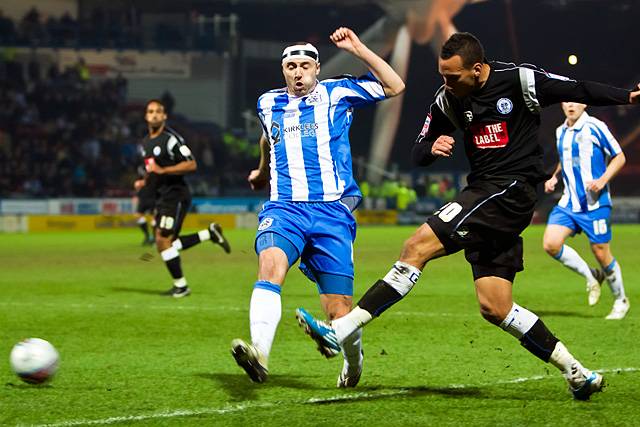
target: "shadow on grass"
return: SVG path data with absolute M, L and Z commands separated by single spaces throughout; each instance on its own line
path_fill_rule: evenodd
M 130 293 L 134 293 L 148 295 L 157 295 L 166 296 L 166 290 L 155 290 L 139 288 L 116 287 L 112 287 L 111 290 L 117 292 Z
M 253 383 L 245 373 L 234 374 L 220 373 L 200 373 L 195 376 L 209 380 L 216 381 L 223 390 L 234 399 L 239 400 L 250 400 L 255 398 L 255 394 L 260 388 L 267 387 L 278 387 L 305 390 L 320 389 L 324 390 L 326 387 L 317 387 L 306 383 L 287 375 L 269 375 L 267 382 L 263 384 Z
M 598 318 L 602 317 L 601 315 L 585 313 L 586 312 L 580 312 L 557 310 L 538 310 L 532 309 L 530 310 L 540 317 L 549 316 L 563 317 L 584 318 Z

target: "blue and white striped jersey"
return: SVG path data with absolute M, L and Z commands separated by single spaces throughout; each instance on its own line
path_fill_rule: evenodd
M 564 191 L 558 205 L 570 209 L 575 212 L 589 212 L 604 206 L 611 206 L 611 198 L 609 192 L 609 185 L 605 186 L 599 194 L 594 194 L 586 189 L 586 184 L 601 177 L 605 172 L 609 159 L 621 153 L 621 147 L 609 130 L 605 123 L 584 112 L 572 127 L 568 126 L 566 121 L 556 129 L 557 146 L 564 184 Z
M 272 90 L 259 97 L 257 111 L 265 133 L 270 142 L 270 184 L 272 201 L 334 201 L 349 196 L 362 197 L 353 176 L 351 152 L 348 134 L 352 119 L 353 109 L 386 99 L 382 85 L 371 73 L 359 78 L 347 75 L 318 82 L 314 90 L 305 96 L 297 97 L 288 94 L 286 88 Z

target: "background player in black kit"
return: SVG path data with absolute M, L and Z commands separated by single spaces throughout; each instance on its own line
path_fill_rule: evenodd
M 146 179 L 152 179 L 155 186 L 156 196 L 155 206 L 156 210 L 156 246 L 173 279 L 174 284 L 167 294 L 177 298 L 189 295 L 190 291 L 182 272 L 179 251 L 189 248 L 205 240 L 218 244 L 229 254 L 230 250 L 229 243 L 223 235 L 221 226 L 212 222 L 208 229 L 184 236 L 179 236 L 182 224 L 191 203 L 191 195 L 187 184 L 184 179 L 184 175 L 196 171 L 197 164 L 189 148 L 178 133 L 166 126 L 167 115 L 160 100 L 152 100 L 147 103 L 145 117 L 148 127 L 148 133 L 143 142 L 143 154 L 148 175 Z
M 481 314 L 484 318 L 517 338 L 526 349 L 539 358 L 554 365 L 563 373 L 575 398 L 585 400 L 602 388 L 602 376 L 583 367 L 535 314 L 513 302 L 512 285 L 516 273 L 523 269 L 522 241 L 520 234 L 531 221 L 536 201 L 536 185 L 547 178 L 542 166 L 542 149 L 537 142 L 540 108 L 563 101 L 574 101 L 592 105 L 606 105 L 639 103 L 640 90 L 629 91 L 591 82 L 580 82 L 544 72 L 533 67 L 518 67 L 513 64 L 486 62 L 481 44 L 472 34 L 459 33 L 452 36 L 443 46 L 439 60 L 439 71 L 445 83 L 437 93 L 421 132 L 413 147 L 412 155 L 417 165 L 426 166 L 439 157 L 450 157 L 455 141 L 448 135 L 457 128 L 464 132 L 464 148 L 470 163 L 468 185 L 455 199 L 438 210 L 405 242 L 400 258 L 384 278 L 373 285 L 349 314 L 328 324 L 314 318 L 303 309 L 297 309 L 297 317 L 307 333 L 319 344 L 320 350 L 327 358 L 337 354 L 344 339 L 405 296 L 415 285 L 427 261 L 463 250 L 472 270 Z

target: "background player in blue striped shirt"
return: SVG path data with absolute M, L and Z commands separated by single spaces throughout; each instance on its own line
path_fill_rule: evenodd
M 356 224 L 352 212 L 358 205 L 362 196 L 353 176 L 348 135 L 354 108 L 370 105 L 401 93 L 405 83 L 387 63 L 364 45 L 352 30 L 341 27 L 329 37 L 334 44 L 364 62 L 371 72 L 359 78 L 346 75 L 321 81 L 316 80 L 320 70 L 319 52 L 312 44 L 302 42 L 286 47 L 282 55 L 282 69 L 286 84 L 285 88 L 268 91 L 259 98 L 257 109 L 264 131 L 261 141 L 261 159 L 258 169 L 252 171 L 248 179 L 253 189 L 263 188 L 270 179 L 271 196 L 260 213 L 255 248 L 259 256 L 259 271 L 250 302 L 250 325 L 252 344 L 236 338 L 232 343 L 232 355 L 254 382 L 264 382 L 268 374 L 268 359 L 281 314 L 281 286 L 290 267 L 300 258 L 300 269 L 317 285 L 323 310 L 331 320 L 350 312 L 353 292 L 353 243 L 356 232 Z M 357 332 L 344 342 L 344 365 L 338 380 L 338 387 L 354 387 L 359 380 L 362 369 L 361 334 Z
M 562 197 L 550 214 L 544 236 L 543 245 L 546 252 L 570 269 L 585 277 L 587 284 L 588 299 L 589 305 L 595 305 L 599 301 L 601 284 L 606 279 L 615 298 L 613 309 L 605 319 L 623 319 L 629 309 L 629 302 L 625 294 L 620 265 L 612 255 L 609 243 L 612 235 L 610 225 L 611 199 L 609 191 L 609 182 L 621 169 L 625 163 L 625 155 L 605 123 L 587 114 L 585 104 L 573 102 L 566 102 L 561 104 L 567 120 L 557 128 L 556 133 L 559 162 L 551 178 L 545 182 L 545 189 L 547 193 L 553 192 L 558 181 L 557 174 L 562 171 L 564 190 Z M 567 238 L 583 231 L 590 241 L 592 251 L 603 270 L 590 269 L 588 265 L 573 248 L 564 243 Z

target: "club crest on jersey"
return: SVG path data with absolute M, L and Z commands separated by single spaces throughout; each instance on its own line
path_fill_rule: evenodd
M 280 134 L 281 134 L 280 130 L 280 126 L 277 122 L 273 121 L 271 125 L 270 134 L 271 132 L 271 137 L 273 144 L 277 144 L 280 140 Z
M 265 218 L 264 218 L 259 225 L 258 230 L 259 231 L 265 230 L 271 226 L 273 222 L 273 218 L 269 217 Z
M 513 105 L 512 101 L 508 98 L 500 98 L 497 102 L 496 106 L 498 111 L 499 112 L 504 115 L 509 114 L 513 109 Z
M 317 92 L 312 92 L 314 93 L 309 94 L 304 102 L 308 105 L 313 105 L 318 104 L 322 102 L 322 98 L 321 94 Z
M 153 155 L 155 156 L 159 156 L 161 153 L 161 148 L 159 146 L 155 146 L 153 149 Z
M 468 126 L 473 120 L 473 113 L 470 111 L 464 111 L 463 115 L 464 115 L 465 122 Z

